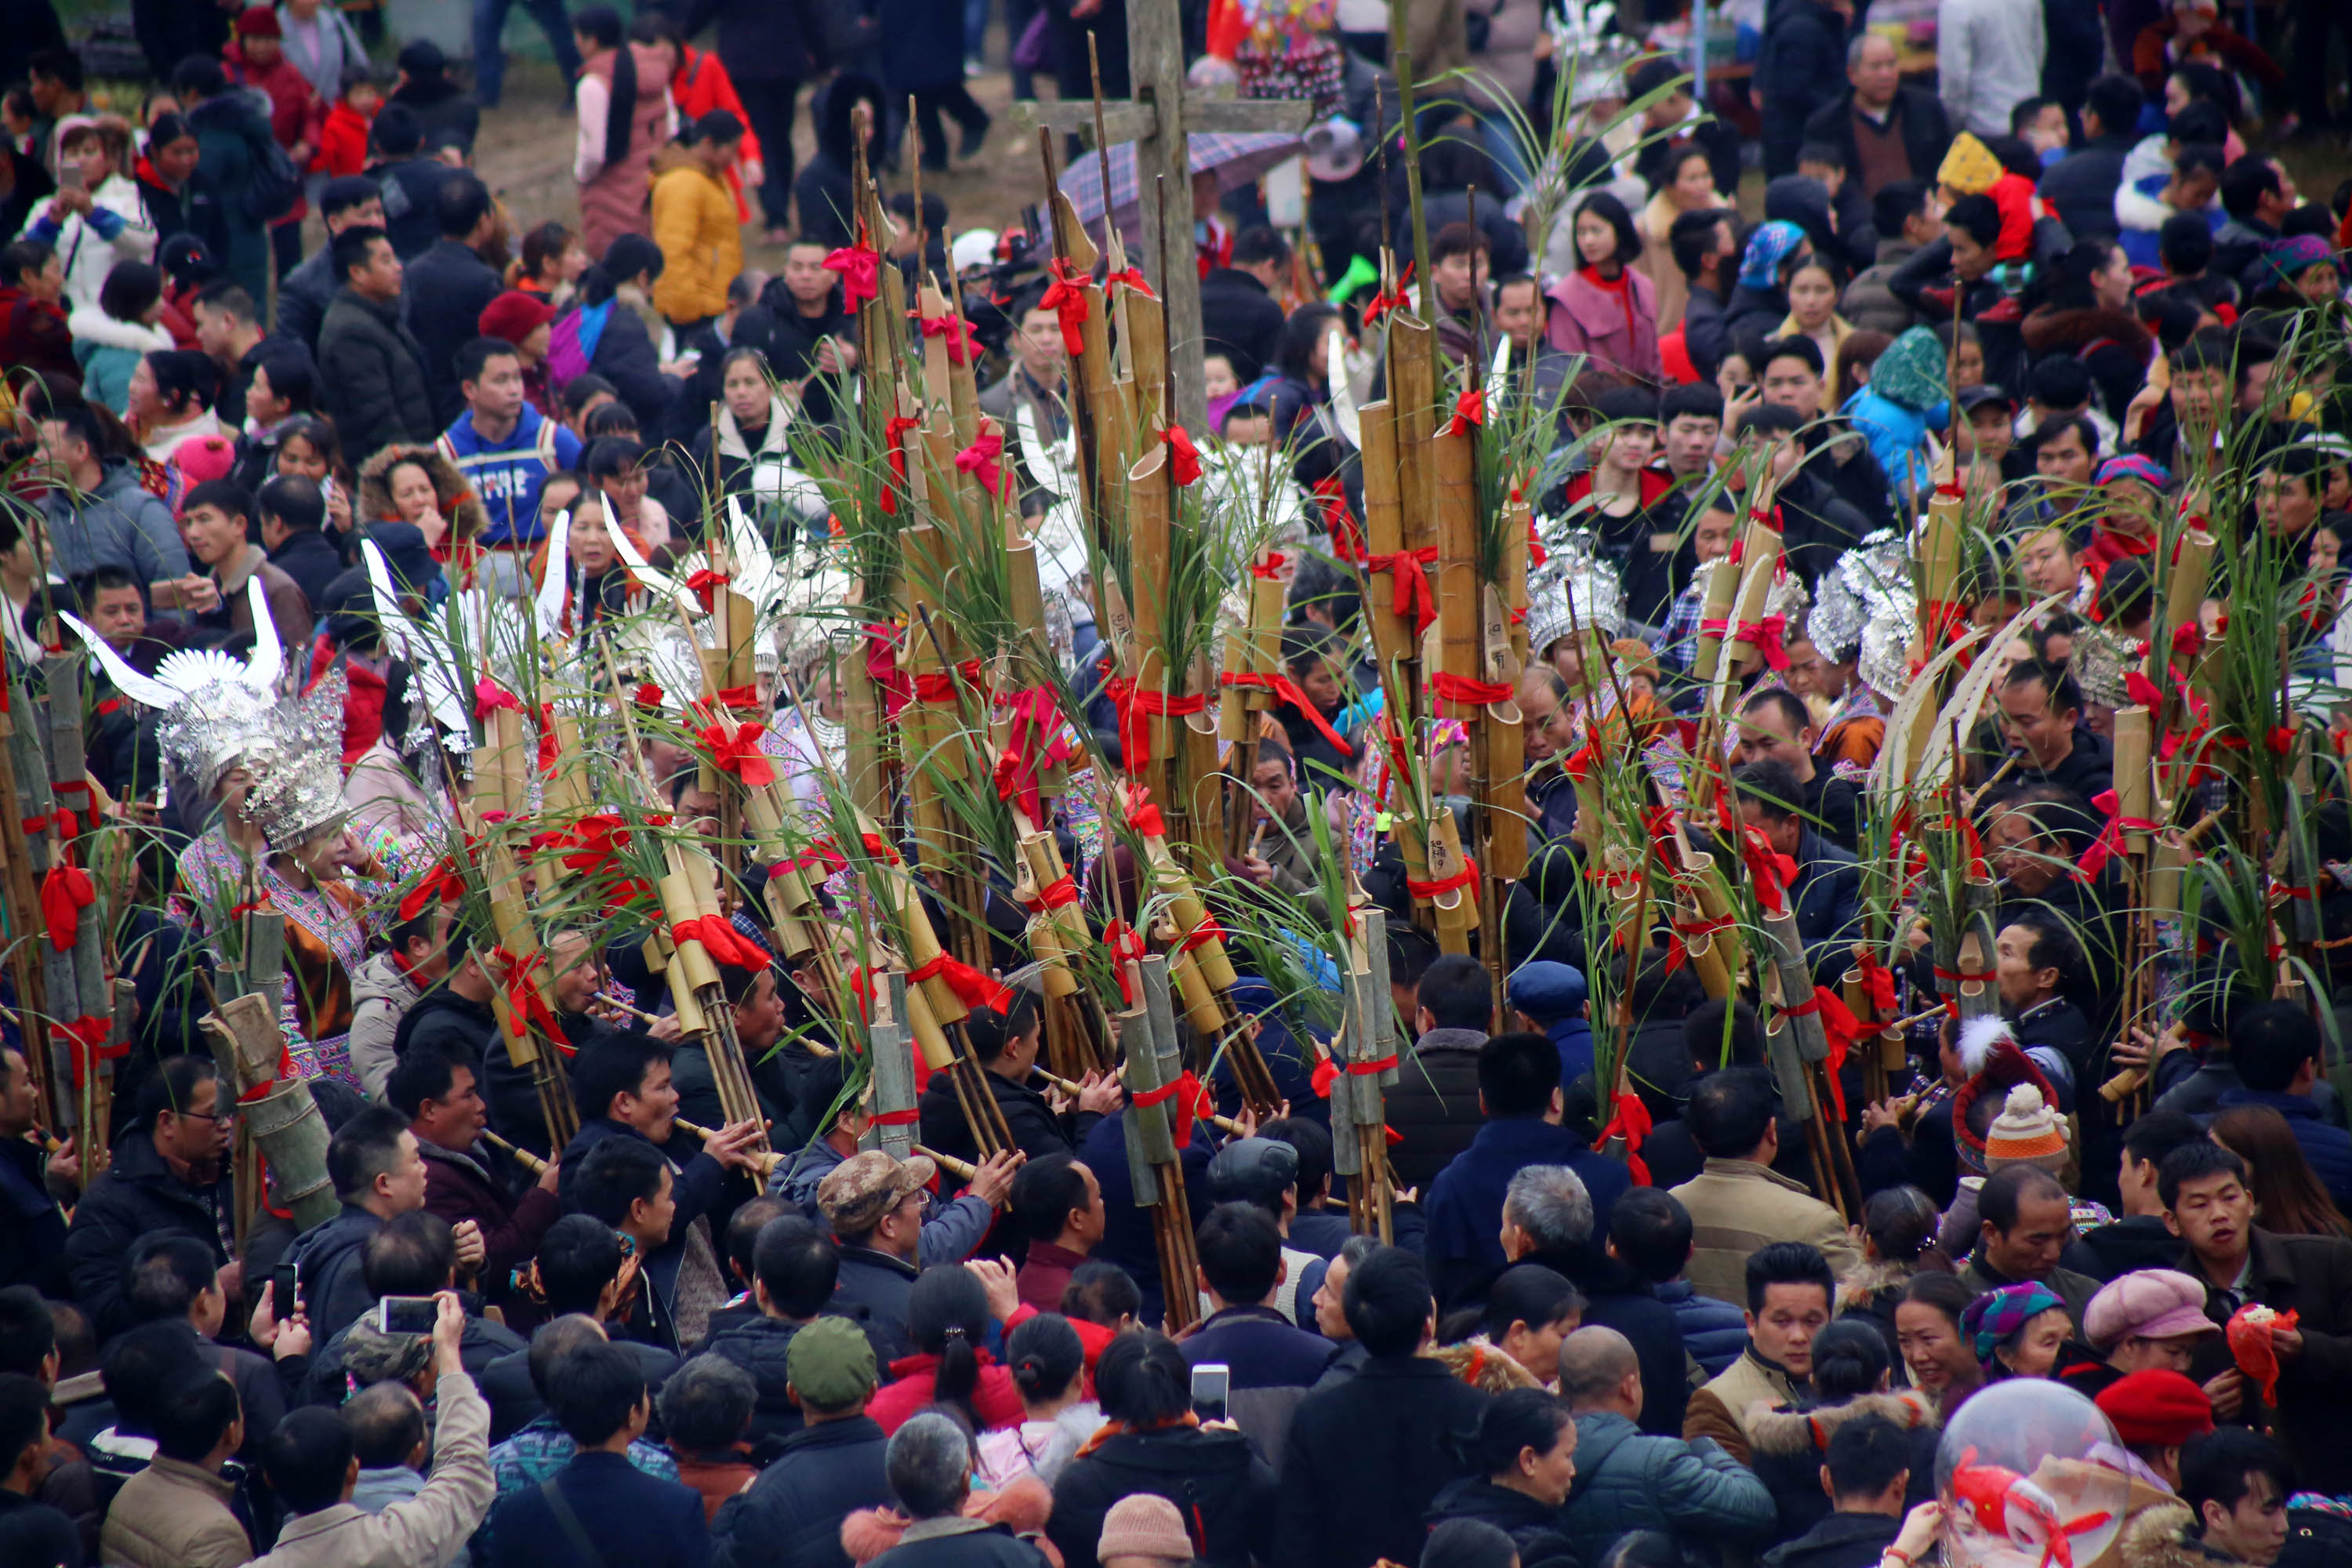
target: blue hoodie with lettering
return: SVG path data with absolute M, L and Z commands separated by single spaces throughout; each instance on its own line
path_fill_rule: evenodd
M 543 535 L 539 518 L 540 496 L 548 474 L 576 468 L 583 447 L 573 434 L 526 403 L 516 426 L 503 441 L 492 445 L 476 431 L 470 410 L 460 416 L 436 445 L 457 465 L 469 489 L 479 499 L 489 518 L 480 543 L 488 548 L 521 548 L 537 544 Z

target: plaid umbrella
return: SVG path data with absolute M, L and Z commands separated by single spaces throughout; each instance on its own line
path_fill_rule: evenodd
M 1301 136 L 1278 133 L 1192 133 L 1188 136 L 1188 166 L 1192 174 L 1214 169 L 1224 191 L 1242 187 L 1305 148 Z M 1081 224 L 1092 226 L 1103 218 L 1103 159 L 1090 151 L 1073 161 L 1061 175 L 1060 187 Z M 1123 232 L 1135 233 L 1140 226 L 1140 199 L 1134 143 L 1127 142 L 1111 147 L 1109 161 L 1112 216 Z M 1191 210 L 1189 191 L 1170 191 L 1167 195 L 1171 212 L 1189 228 Z

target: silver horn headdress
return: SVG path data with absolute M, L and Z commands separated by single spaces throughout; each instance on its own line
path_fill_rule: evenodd
M 278 685 L 286 670 L 283 651 L 257 573 L 247 580 L 247 595 L 257 641 L 253 653 L 244 659 L 218 650 L 179 650 L 163 657 L 152 678 L 131 667 L 99 634 L 69 613 L 61 616 L 98 660 L 117 689 L 131 700 L 162 713 L 157 739 L 174 769 L 191 775 L 207 795 L 229 769 L 237 764 L 261 732 L 267 714 L 277 705 Z
M 1588 530 L 1573 530 L 1556 537 L 1545 565 L 1529 574 L 1528 629 L 1529 653 L 1539 659 L 1552 644 L 1575 630 L 1596 635 L 1605 642 L 1620 636 L 1624 621 L 1624 596 L 1616 567 L 1596 554 L 1594 535 Z

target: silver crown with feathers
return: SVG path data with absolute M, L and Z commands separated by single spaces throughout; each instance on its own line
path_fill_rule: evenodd
M 2086 701 L 2105 709 L 2121 709 L 2129 703 L 2125 675 L 2138 663 L 2131 643 L 2105 626 L 2085 622 L 2074 631 L 2071 663 Z
M 1617 570 L 1595 552 L 1595 536 L 1586 529 L 1566 531 L 1549 545 L 1547 563 L 1529 575 L 1527 626 L 1530 653 L 1538 658 L 1557 640 L 1579 630 L 1598 635 L 1605 641 L 1618 637 L 1624 622 L 1624 597 Z

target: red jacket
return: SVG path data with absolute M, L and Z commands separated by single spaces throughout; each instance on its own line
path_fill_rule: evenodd
M 764 163 L 759 141 L 750 128 L 750 119 L 722 62 L 715 53 L 681 45 L 681 65 L 670 82 L 670 91 L 682 125 L 718 109 L 728 109 L 746 128 L 736 163 L 726 169 L 726 181 L 735 199 L 740 222 L 750 222 L 751 213 L 743 194 L 742 166 L 750 163 Z
M 74 355 L 66 314 L 58 304 L 30 298 L 16 287 L 0 287 L 0 365 L 28 368 L 62 378 L 78 389 L 83 377 L 80 366 Z
M 893 1360 L 888 1369 L 893 1380 L 879 1389 L 869 1402 L 866 1413 L 888 1435 L 932 1403 L 940 1357 L 925 1353 Z M 1009 1371 L 997 1363 L 987 1351 L 977 1351 L 981 1372 L 971 1402 L 985 1430 L 992 1430 L 1019 1424 L 1026 1414 Z
M 258 88 L 267 93 L 271 102 L 270 125 L 273 138 L 289 153 L 299 143 L 317 149 L 328 110 L 314 88 L 293 63 L 283 57 L 268 67 L 258 67 L 246 59 L 240 44 L 234 40 L 223 49 L 223 60 L 231 81 Z M 299 197 L 292 207 L 277 223 L 298 222 L 307 215 L 307 203 Z
M 366 151 L 371 121 L 346 103 L 340 102 L 325 116 L 317 142 L 317 151 L 310 165 L 310 170 L 334 177 L 358 175 L 366 166 Z

